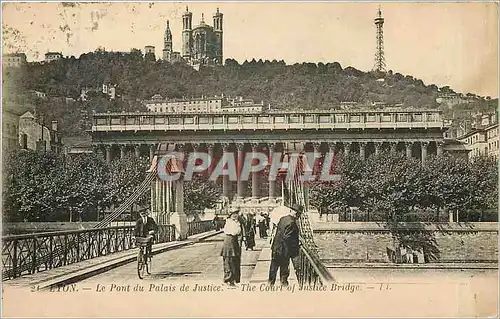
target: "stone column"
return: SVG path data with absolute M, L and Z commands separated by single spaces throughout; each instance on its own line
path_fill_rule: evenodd
M 412 156 L 412 151 L 413 143 L 415 142 L 405 142 L 406 152 L 406 156 L 407 158 L 411 158 Z
M 111 145 L 106 145 L 105 148 L 106 158 L 106 162 L 109 163 L 110 163 L 112 159 L 111 154 Z
M 187 217 L 184 211 L 183 198 L 183 180 L 181 179 L 173 182 L 173 186 L 175 189 L 175 211 L 171 217 L 171 224 L 175 225 L 176 233 L 177 240 L 183 240 L 187 238 L 188 228 Z
M 236 144 L 237 150 L 237 198 L 241 200 L 244 196 L 244 191 L 243 186 L 244 188 L 243 182 L 241 178 L 241 171 L 243 164 L 243 150 L 244 144 L 242 143 L 238 143 Z
M 437 143 L 436 141 L 437 151 L 437 156 L 442 156 L 443 154 L 443 152 L 444 142 L 438 141 Z
M 366 157 L 366 150 L 367 142 L 359 142 L 359 147 L 360 155 L 361 159 L 365 159 Z
M 375 150 L 375 155 L 378 155 L 380 152 L 382 146 L 382 142 L 374 142 Z
M 149 146 L 149 158 L 151 162 L 153 159 L 156 147 L 157 146 L 153 144 Z
M 424 141 L 422 142 L 421 143 L 421 155 L 422 165 L 425 165 L 425 161 L 427 156 L 427 148 L 429 144 L 429 142 L 428 141 Z
M 207 173 L 209 177 L 210 177 L 213 171 L 213 165 L 215 165 L 214 150 L 215 144 L 206 144 L 209 158 L 210 158 L 211 163 L 207 169 Z
M 276 183 L 276 178 L 272 179 L 268 178 L 269 180 L 269 201 L 274 200 L 275 195 Z M 269 168 L 271 167 L 272 159 L 276 146 L 277 145 L 273 143 L 269 143 L 268 145 L 269 149 Z
M 395 154 L 397 152 L 397 148 L 398 142 L 390 142 L 390 152 Z
M 222 187 L 223 189 L 223 196 L 229 198 L 229 176 L 225 175 L 223 175 Z M 225 143 L 226 144 L 222 144 L 223 156 L 225 161 L 227 158 L 227 157 L 226 153 L 228 152 L 229 144 Z
M 120 159 L 123 159 L 125 156 L 125 146 L 127 145 L 120 145 Z
M 260 172 L 253 172 L 252 175 L 252 197 L 253 199 L 257 199 L 259 196 L 259 176 Z M 252 143 L 252 157 L 254 160 L 257 152 L 258 146 L 258 144 L 257 143 Z
M 343 143 L 344 147 L 344 156 L 348 156 L 349 154 L 352 142 L 345 142 Z
M 135 153 L 135 157 L 138 158 L 140 157 L 140 145 L 135 145 L 134 148 Z

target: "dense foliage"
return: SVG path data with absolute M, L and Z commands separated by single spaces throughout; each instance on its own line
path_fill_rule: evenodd
M 99 214 L 125 201 L 145 178 L 150 164 L 148 160 L 128 156 L 123 159 L 118 159 L 108 164 L 100 156 L 95 154 L 72 157 L 50 153 L 43 153 L 23 150 L 4 155 L 3 210 L 5 221 L 69 221 L 71 216 L 71 220 L 95 221 Z M 185 211 L 190 213 L 213 207 L 218 197 L 218 192 L 208 181 L 196 180 L 185 185 Z M 150 192 L 146 192 L 138 204 L 148 204 Z
M 312 205 L 317 207 L 325 213 L 349 211 L 349 207 L 358 207 L 362 211 L 382 215 L 382 219 L 397 220 L 406 220 L 406 215 L 432 210 L 439 214 L 439 211 L 497 210 L 498 206 L 498 171 L 497 162 L 494 158 L 484 157 L 477 158 L 474 162 L 452 157 L 435 157 L 431 156 L 426 159 L 426 165 L 422 166 L 419 160 L 412 158 L 408 159 L 403 155 L 384 152 L 364 160 L 354 155 L 341 159 L 336 167 L 337 171 L 341 176 L 341 180 L 337 182 L 325 183 L 318 182 L 312 185 L 310 193 Z
M 246 61 L 241 64 L 232 59 L 227 59 L 224 66 L 202 68 L 198 71 L 183 63 L 169 63 L 161 60 L 145 59 L 139 50 L 132 49 L 130 53 L 98 51 L 83 54 L 78 58 L 73 57 L 65 58 L 49 63 L 29 63 L 26 67 L 6 70 L 4 74 L 4 84 L 13 89 L 8 91 L 24 92 L 35 90 L 46 93 L 49 98 L 44 102 L 40 100 L 34 102 L 47 117 L 47 121 L 54 120 L 62 121 L 61 125 L 69 130 L 73 127 L 66 123 L 93 111 L 141 110 L 140 100 L 149 98 L 155 94 L 160 94 L 164 97 L 175 98 L 214 95 L 242 96 L 269 104 L 274 108 L 300 108 L 305 109 L 338 107 L 340 102 L 385 102 L 389 104 L 403 103 L 406 107 L 436 107 L 437 86 L 424 84 L 422 80 L 390 71 L 384 75 L 360 71 L 352 67 L 343 68 L 339 63 L 307 63 L 287 65 L 282 61 L 254 60 Z M 92 93 L 87 102 L 76 102 L 53 99 L 52 97 L 72 98 L 78 100 L 82 89 L 100 89 L 104 83 L 116 84 L 117 99 L 111 102 L 102 93 Z M 67 117 L 72 112 L 73 118 Z

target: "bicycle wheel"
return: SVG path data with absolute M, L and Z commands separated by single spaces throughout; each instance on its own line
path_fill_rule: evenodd
M 139 249 L 137 260 L 137 271 L 139 279 L 143 279 L 144 275 L 144 267 L 145 269 L 144 262 L 144 256 L 143 249 L 141 246 Z
M 151 264 L 148 259 L 149 259 L 149 257 L 146 253 L 144 256 L 145 263 L 144 261 L 146 273 L 149 275 L 150 275 L 150 272 Z

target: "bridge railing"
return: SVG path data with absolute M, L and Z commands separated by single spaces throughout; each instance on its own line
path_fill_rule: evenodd
M 107 228 L 67 231 L 63 231 L 7 236 L 2 237 L 2 280 L 15 278 L 24 275 L 39 272 L 122 251 L 130 249 L 134 247 L 132 239 L 135 226 L 116 226 Z M 159 225 L 159 230 L 157 238 L 157 243 L 175 241 L 175 227 L 171 225 Z
M 294 265 L 298 281 L 300 286 L 318 286 L 327 284 L 334 281 L 332 276 L 322 263 L 310 243 L 301 237 L 300 240 L 300 245 L 299 256 L 294 261 Z
M 188 225 L 188 236 L 190 236 L 210 231 L 215 229 L 214 221 L 210 220 L 205 220 L 203 221 L 197 221 L 189 222 Z

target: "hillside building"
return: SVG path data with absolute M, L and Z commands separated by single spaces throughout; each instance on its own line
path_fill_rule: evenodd
M 206 24 L 204 20 L 204 15 L 202 14 L 199 24 L 193 27 L 192 22 L 192 14 L 186 6 L 186 11 L 183 15 L 182 46 L 182 52 L 173 51 L 172 44 L 172 35 L 168 20 L 164 35 L 164 43 L 163 58 L 165 61 L 172 62 L 184 61 L 193 66 L 206 65 L 223 65 L 223 14 L 219 12 L 218 7 L 216 12 L 213 16 L 213 26 Z
M 250 99 L 245 99 L 242 97 L 235 97 L 235 98 L 220 96 L 209 97 L 203 96 L 199 98 L 194 98 L 172 99 L 164 98 L 160 95 L 156 94 L 149 100 L 144 101 L 145 105 L 150 112 L 167 113 L 234 113 L 238 112 L 259 113 L 263 111 L 264 103 L 256 103 Z
M 2 65 L 4 68 L 7 67 L 20 67 L 26 65 L 27 61 L 26 54 L 24 53 L 11 53 L 9 54 L 4 54 L 2 60 Z
M 62 53 L 58 52 L 47 52 L 45 55 L 45 62 L 50 62 L 58 60 L 62 58 L 63 57 Z

